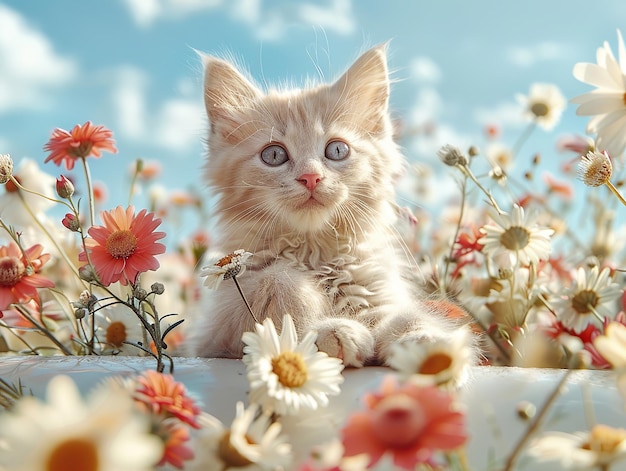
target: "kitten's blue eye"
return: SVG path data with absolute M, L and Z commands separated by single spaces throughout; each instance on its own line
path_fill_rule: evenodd
M 263 162 L 270 166 L 279 166 L 283 164 L 289 160 L 288 154 L 285 148 L 279 145 L 270 145 L 263 149 L 260 156 Z
M 333 140 L 328 143 L 325 150 L 325 157 L 331 160 L 338 161 L 342 160 L 348 157 L 350 153 L 350 148 L 348 144 L 343 141 L 339 140 Z

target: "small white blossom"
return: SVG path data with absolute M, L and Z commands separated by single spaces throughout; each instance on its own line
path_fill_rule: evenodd
M 244 273 L 246 267 L 245 263 L 253 254 L 242 249 L 239 249 L 225 256 L 220 258 L 214 264 L 203 267 L 200 273 L 200 277 L 205 277 L 204 285 L 210 289 L 217 289 L 223 280 L 229 279 Z
M 343 381 L 342 371 L 344 366 L 338 358 L 329 357 L 326 353 L 318 351 L 315 342 L 317 336 L 316 332 L 308 332 L 299 343 L 292 317 L 286 314 L 283 318 L 282 332 L 279 336 L 272 321 L 269 317 L 261 324 L 256 324 L 256 332 L 245 332 L 242 337 L 245 346 L 243 360 L 247 368 L 247 375 L 250 385 L 249 401 L 261 404 L 265 410 L 281 414 L 296 414 L 301 409 L 315 410 L 319 407 L 328 405 L 328 396 L 340 394 L 339 386 Z

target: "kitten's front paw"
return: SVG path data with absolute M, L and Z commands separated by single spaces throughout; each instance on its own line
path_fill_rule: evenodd
M 329 355 L 341 359 L 345 366 L 362 367 L 365 361 L 373 357 L 375 344 L 374 338 L 369 330 L 359 322 L 349 319 L 333 318 L 335 319 L 328 319 L 322 324 L 317 326 L 318 336 L 316 341 L 319 350 L 325 352 Z

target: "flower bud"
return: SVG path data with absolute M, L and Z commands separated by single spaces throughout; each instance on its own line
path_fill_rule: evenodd
M 151 285 L 151 289 L 154 294 L 159 295 L 163 294 L 165 290 L 165 288 L 163 284 L 158 282 L 156 282 Z
M 56 190 L 59 197 L 64 199 L 68 199 L 73 195 L 75 190 L 73 185 L 71 181 L 62 174 L 56 181 Z
M 141 301 L 143 301 L 148 295 L 148 294 L 146 290 L 140 287 L 136 287 L 133 291 L 133 296 L 137 299 Z
M 0 184 L 4 184 L 8 182 L 13 172 L 13 162 L 9 154 L 0 154 Z
M 79 232 L 80 228 L 80 223 L 79 221 L 74 214 L 69 213 L 68 212 L 62 220 L 62 224 L 68 229 L 73 232 Z

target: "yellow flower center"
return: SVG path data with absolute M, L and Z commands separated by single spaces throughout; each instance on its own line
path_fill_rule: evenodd
M 446 370 L 452 365 L 452 359 L 447 353 L 437 352 L 425 359 L 425 360 L 420 366 L 418 370 L 418 374 L 429 375 L 434 375 Z
M 24 265 L 21 260 L 16 257 L 10 256 L 3 257 L 0 257 L 0 286 L 13 286 L 20 281 L 26 270 Z
M 228 469 L 232 467 L 243 467 L 252 464 L 250 460 L 241 454 L 232 444 L 230 440 L 230 431 L 226 431 L 221 438 L 218 444 L 218 454 L 224 465 L 224 469 Z M 246 435 L 246 440 L 250 443 L 255 443 Z
M 130 257 L 136 250 L 138 243 L 137 237 L 129 230 L 118 230 L 109 235 L 106 241 L 106 251 L 114 258 L 118 259 Z
M 584 290 L 577 293 L 572 299 L 571 303 L 574 310 L 580 314 L 587 314 L 591 312 L 593 308 L 597 306 L 599 302 L 599 298 L 596 292 L 592 290 Z
M 76 471 L 96 471 L 100 470 L 98 451 L 96 446 L 92 441 L 79 438 L 72 438 L 61 443 L 52 450 L 45 464 L 45 471 L 65 471 L 70 468 Z
M 288 388 L 297 388 L 302 386 L 307 380 L 307 370 L 306 365 L 302 357 L 299 353 L 287 351 L 288 352 L 283 352 L 276 357 L 272 358 L 272 372 L 278 376 L 279 383 Z
M 127 338 L 126 327 L 122 322 L 115 321 L 108 326 L 106 330 L 106 342 L 115 346 L 120 347 Z
M 545 103 L 539 102 L 537 102 L 532 104 L 530 111 L 537 117 L 542 117 L 546 116 L 549 112 L 549 108 Z
M 509 250 L 514 251 L 520 250 L 524 248 L 528 245 L 530 239 L 530 235 L 529 231 L 525 228 L 520 226 L 512 226 L 503 232 L 500 237 L 500 242 L 502 246 Z
M 618 429 L 602 424 L 594 426 L 591 430 L 588 442 L 581 445 L 582 449 L 605 453 L 613 453 L 618 447 L 622 443 L 626 440 L 626 430 L 622 429 Z

